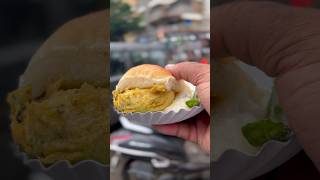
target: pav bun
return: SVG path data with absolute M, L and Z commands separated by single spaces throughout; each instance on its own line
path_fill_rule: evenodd
M 109 56 L 108 40 L 109 40 L 108 30 L 107 11 L 102 11 L 75 19 L 65 24 L 49 37 L 43 45 L 39 49 L 32 58 L 28 66 L 21 79 L 20 86 L 31 85 L 33 98 L 34 97 L 40 96 L 45 90 L 48 85 L 59 79 L 63 79 L 65 83 L 72 84 L 78 86 L 84 82 L 88 82 L 100 86 L 107 86 L 107 60 Z
M 136 88 L 147 88 L 151 87 L 155 84 L 163 84 L 166 88 L 169 91 L 173 90 L 174 87 L 176 83 L 176 80 L 169 71 L 162 67 L 157 65 L 145 64 L 137 66 L 136 66 L 130 69 L 123 75 L 115 89 L 121 92 L 125 90 L 125 89 Z

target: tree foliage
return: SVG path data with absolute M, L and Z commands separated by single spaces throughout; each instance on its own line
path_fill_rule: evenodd
M 110 40 L 113 41 L 122 41 L 125 34 L 129 32 L 136 32 L 141 30 L 140 23 L 143 17 L 139 16 L 134 16 L 130 6 L 120 0 L 111 0 L 110 9 Z

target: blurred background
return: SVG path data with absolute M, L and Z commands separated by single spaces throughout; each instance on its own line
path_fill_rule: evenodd
M 209 46 L 210 34 L 210 0 L 119 0 L 111 0 L 111 13 L 110 32 L 111 42 L 110 46 L 111 52 L 111 75 L 121 74 L 130 66 L 145 63 L 151 63 L 163 65 L 170 63 L 174 63 L 187 60 L 208 63 L 210 58 L 210 50 Z M 112 66 L 123 67 L 114 69 Z
M 0 163 L 0 180 L 42 180 L 51 179 L 43 174 L 32 171 L 22 164 L 13 154 L 11 147 L 11 138 L 9 129 L 8 108 L 5 100 L 7 93 L 17 88 L 18 78 L 24 71 L 30 59 L 40 45 L 59 27 L 66 22 L 74 18 L 97 10 L 106 9 L 108 3 L 104 0 L 97 0 L 93 1 L 89 0 L 48 0 L 44 1 L 40 0 L 22 0 L 18 1 L 2 0 L 0 2 L 0 88 Z

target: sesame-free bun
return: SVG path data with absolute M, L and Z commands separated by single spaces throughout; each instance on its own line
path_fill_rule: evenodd
M 20 86 L 31 85 L 33 96 L 36 97 L 42 94 L 48 85 L 59 79 L 63 79 L 65 83 L 78 84 L 85 82 L 93 83 L 100 86 L 107 86 L 107 60 L 109 56 L 109 51 L 108 44 L 109 40 L 107 11 L 101 11 L 77 18 L 65 24 L 52 34 L 38 50 L 32 58 L 28 66 L 21 79 Z
M 135 88 L 148 88 L 155 84 L 164 84 L 167 90 L 172 90 L 176 84 L 176 80 L 169 71 L 162 67 L 157 65 L 145 64 L 130 68 L 122 77 L 119 82 L 116 88 L 116 90 L 122 91 L 126 89 Z

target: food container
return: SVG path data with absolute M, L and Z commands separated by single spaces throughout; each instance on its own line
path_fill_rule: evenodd
M 266 143 L 261 147 L 257 149 L 253 147 L 247 149 L 247 151 L 243 151 L 244 148 L 224 148 L 223 152 L 218 154 L 214 159 L 212 156 L 211 171 L 211 178 L 215 180 L 249 180 L 264 174 L 279 166 L 291 158 L 301 150 L 301 148 L 297 142 L 293 134 L 287 142 L 270 141 Z M 271 91 L 273 84 L 273 80 L 255 68 L 244 64 L 240 62 L 236 62 L 247 75 L 256 83 L 257 87 L 262 89 L 269 93 L 272 94 Z M 230 140 L 230 142 L 226 142 L 223 146 L 231 146 L 232 139 L 221 136 L 228 136 L 225 134 L 231 132 L 226 132 L 222 132 L 218 135 L 226 141 Z M 219 143 L 215 144 L 213 143 L 213 151 L 216 151 Z M 232 129 L 232 123 L 229 124 L 230 128 Z
M 265 144 L 257 154 L 252 155 L 246 154 L 242 152 L 236 150 L 230 149 L 224 152 L 217 160 L 213 162 L 211 167 L 212 171 L 211 178 L 215 180 L 249 180 L 264 174 L 276 168 L 288 160 L 300 151 L 302 149 L 296 141 L 294 137 L 287 142 L 283 143 L 275 141 L 271 141 Z
M 23 163 L 34 170 L 42 172 L 46 174 L 55 180 L 86 180 L 90 179 L 99 180 L 104 180 L 109 179 L 109 174 L 110 174 L 108 165 L 104 165 L 98 162 L 91 160 L 84 160 L 72 165 L 67 161 L 65 160 L 58 161 L 51 165 L 47 167 L 43 165 L 40 161 L 41 160 L 29 158 L 26 154 L 27 153 L 21 152 L 19 151 L 17 145 L 13 148 L 16 150 L 16 156 L 23 160 Z
M 138 113 L 119 113 L 123 116 L 124 116 L 130 121 L 134 123 L 146 125 L 153 125 L 168 124 L 177 123 L 190 118 L 198 114 L 203 110 L 203 106 L 196 106 L 190 109 L 181 109 L 177 112 L 173 111 L 163 112 L 158 112 Z

